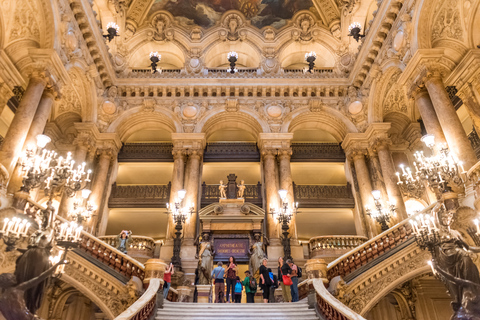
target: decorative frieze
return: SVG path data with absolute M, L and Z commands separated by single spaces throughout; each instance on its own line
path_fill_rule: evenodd
M 295 202 L 298 202 L 300 208 L 355 208 L 355 203 L 352 191 L 351 185 L 341 186 L 317 185 L 298 185 L 293 182 L 293 186 Z
M 292 143 L 291 146 L 293 153 L 291 158 L 291 162 L 345 162 L 345 153 L 340 145 L 336 143 Z
M 171 183 L 164 185 L 132 185 L 118 186 L 115 182 L 112 186 L 109 202 L 109 208 L 163 208 L 169 200 L 170 196 Z
M 173 162 L 173 157 L 172 153 L 173 149 L 173 144 L 169 143 L 126 143 L 120 150 L 118 157 L 118 162 Z
M 260 154 L 258 149 L 256 143 L 235 143 L 207 143 L 206 148 L 204 154 L 204 162 L 260 162 Z

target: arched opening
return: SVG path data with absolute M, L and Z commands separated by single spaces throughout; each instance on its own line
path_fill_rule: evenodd
M 185 54 L 178 46 L 171 42 L 166 42 L 161 44 L 154 42 L 149 42 L 134 48 L 128 61 L 128 66 L 132 69 L 149 69 L 151 64 L 150 57 L 150 52 L 158 52 L 161 56 L 160 62 L 157 64 L 157 68 L 159 67 L 163 69 L 183 69 L 185 62 Z
M 205 55 L 205 66 L 208 68 L 223 68 L 229 67 L 229 63 L 227 59 L 228 52 L 234 51 L 238 53 L 238 61 L 236 62 L 236 66 L 242 68 L 258 68 L 260 64 L 260 55 L 257 49 L 250 44 L 246 42 L 237 42 L 234 44 L 232 44 L 229 41 L 217 44 L 208 50 Z
M 302 69 L 308 66 L 307 62 L 305 60 L 305 54 L 312 51 L 316 52 L 317 56 L 315 62 L 315 67 L 319 69 L 324 68 L 333 68 L 335 64 L 335 58 L 331 51 L 328 48 L 321 44 L 316 42 L 309 44 L 305 44 L 294 42 L 292 42 L 283 49 L 279 56 L 281 63 L 282 68 L 287 69 Z

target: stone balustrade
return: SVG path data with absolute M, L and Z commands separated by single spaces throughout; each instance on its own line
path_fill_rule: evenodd
M 355 248 L 361 245 L 369 239 L 363 236 L 339 235 L 337 236 L 322 236 L 314 237 L 309 240 L 309 248 L 310 258 L 320 258 L 324 259 L 328 262 L 333 260 Z
M 115 318 L 115 320 L 147 320 L 151 319 L 154 313 L 157 306 L 157 293 L 163 284 L 163 280 L 159 279 L 151 279 L 148 288 L 142 296 L 125 311 Z
M 141 262 L 145 262 L 149 259 L 154 258 L 154 253 L 156 244 L 154 239 L 149 237 L 137 235 L 131 235 L 131 241 L 127 250 L 127 254 L 137 260 Z M 100 236 L 99 239 L 103 241 L 109 245 L 116 248 L 118 245 L 118 236 L 116 235 Z
M 412 228 L 409 222 L 410 218 L 408 218 L 359 246 L 355 249 L 345 254 L 329 264 L 328 267 L 328 279 L 331 279 L 337 276 L 340 276 L 344 279 L 348 275 L 370 262 L 382 256 L 392 249 L 410 240 L 413 241 L 414 237 Z M 417 214 L 421 214 L 431 210 L 436 203 L 434 203 Z

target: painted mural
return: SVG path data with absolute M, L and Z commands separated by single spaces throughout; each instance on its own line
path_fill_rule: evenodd
M 301 10 L 310 10 L 313 6 L 312 0 L 156 0 L 151 9 L 151 13 L 162 9 L 168 11 L 175 16 L 178 22 L 185 26 L 191 26 L 198 25 L 205 28 L 213 26 L 221 17 L 223 13 L 229 10 L 240 10 L 252 24 L 258 28 L 267 26 L 271 26 L 278 29 L 284 26 L 287 22 L 297 12 Z

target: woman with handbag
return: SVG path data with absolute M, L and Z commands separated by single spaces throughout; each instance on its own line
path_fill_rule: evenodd
M 284 262 L 284 261 L 282 257 L 281 256 L 278 260 L 278 278 L 280 282 L 282 289 L 282 294 L 285 302 L 291 302 L 292 300 L 291 293 L 291 289 L 290 287 L 293 283 L 291 279 L 291 274 L 292 270 L 287 262 L 290 261 Z

